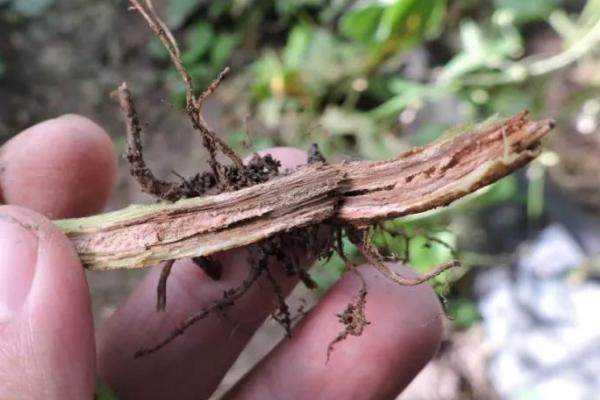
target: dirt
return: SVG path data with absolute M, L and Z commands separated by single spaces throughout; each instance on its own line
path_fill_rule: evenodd
M 364 280 L 362 276 L 358 275 L 362 281 L 362 286 L 354 300 L 348 304 L 346 308 L 342 313 L 337 315 L 339 322 L 343 325 L 344 329 L 332 340 L 328 346 L 327 353 L 327 362 L 329 360 L 336 344 L 344 340 L 349 336 L 361 336 L 366 326 L 370 324 L 365 315 L 365 309 L 368 291 Z

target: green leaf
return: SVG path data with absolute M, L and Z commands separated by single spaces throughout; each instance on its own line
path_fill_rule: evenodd
M 307 51 L 314 35 L 314 31 L 313 28 L 305 24 L 296 24 L 290 32 L 287 43 L 283 51 L 283 60 L 286 67 L 289 68 L 295 69 L 299 67 L 305 57 Z
M 410 241 L 410 265 L 420 272 L 426 272 L 431 268 L 442 263 L 453 259 L 453 255 L 451 249 L 440 243 L 430 240 L 423 236 L 418 236 Z M 444 231 L 442 232 L 432 233 L 430 236 L 452 247 L 456 245 L 456 236 L 450 232 Z
M 1 80 L 4 76 L 6 72 L 6 66 L 3 60 L 0 57 L 0 78 Z
M 251 85 L 252 93 L 256 99 L 262 100 L 271 97 L 271 83 L 275 78 L 283 79 L 284 72 L 281 62 L 275 53 L 270 52 L 261 57 L 253 64 L 251 69 L 252 73 L 252 81 Z
M 460 329 L 466 329 L 472 326 L 479 321 L 479 314 L 475 305 L 473 302 L 465 299 L 452 299 L 454 300 L 449 300 L 447 306 L 449 313 L 452 317 L 451 319 L 454 326 Z
M 187 47 L 182 55 L 183 64 L 191 64 L 201 59 L 207 52 L 213 40 L 214 34 L 212 27 L 208 24 L 204 22 L 196 23 L 193 28 L 188 31 L 186 35 L 186 43 Z
M 461 43 L 464 51 L 468 53 L 479 54 L 484 52 L 484 41 L 483 34 L 480 27 L 476 23 L 472 21 L 467 21 L 460 25 L 460 33 Z
M 217 36 L 213 45 L 210 50 L 210 57 L 211 63 L 215 68 L 220 69 L 226 65 L 239 41 L 238 35 L 233 33 L 222 33 Z
M 180 28 L 190 16 L 200 9 L 202 2 L 198 1 L 190 0 L 168 0 L 166 8 L 166 21 L 167 25 L 174 29 Z
M 522 51 L 522 41 L 518 32 L 513 29 L 504 30 L 499 36 L 493 37 L 486 37 L 476 23 L 472 21 L 467 21 L 461 24 L 460 31 L 462 50 L 444 66 L 437 79 L 440 84 L 447 85 L 458 82 L 467 75 L 480 70 L 489 69 L 497 69 L 505 63 L 509 62 Z
M 360 42 L 367 43 L 375 41 L 375 35 L 378 29 L 381 17 L 385 9 L 382 5 L 372 5 L 364 8 L 349 12 L 343 15 L 342 19 L 340 21 L 340 32 L 346 36 Z
M 429 14 L 427 20 L 425 24 L 425 38 L 430 39 L 439 36 L 443 28 L 443 24 L 446 13 L 446 0 L 436 0 L 429 10 Z
M 542 20 L 548 17 L 554 8 L 558 6 L 559 0 L 494 0 L 494 4 L 496 8 L 506 10 L 512 13 L 516 22 L 521 23 Z
M 232 6 L 232 0 L 219 0 L 217 1 L 210 1 L 209 4 L 208 14 L 210 19 L 214 20 L 220 17 L 229 12 Z M 187 0 L 192 3 L 200 1 L 197 0 Z
M 416 7 L 419 1 L 430 4 L 431 0 L 397 0 L 394 4 L 386 9 L 383 14 L 376 35 L 378 41 L 382 42 L 388 39 L 402 28 L 406 28 L 406 23 L 409 16 Z M 415 18 L 420 18 L 416 13 Z
M 395 79 L 390 82 L 389 87 L 392 93 L 396 93 L 396 95 L 373 110 L 369 111 L 369 115 L 375 119 L 383 119 L 397 116 L 404 108 L 410 105 L 420 103 L 427 99 L 432 97 L 435 93 L 435 89 L 433 87 L 402 79 Z
M 341 20 L 340 31 L 346 36 L 363 43 L 385 43 L 391 41 L 396 48 L 402 48 L 439 33 L 445 10 L 445 0 L 397 0 L 388 5 L 371 4 L 345 14 Z
M 528 179 L 529 177 L 527 195 L 527 215 L 530 220 L 538 221 L 543 216 L 544 206 L 545 168 L 541 163 L 535 161 L 528 167 Z
M 445 10 L 445 0 L 401 0 L 386 10 L 382 18 L 380 26 L 377 34 L 379 40 L 382 41 L 395 37 L 400 40 L 401 46 L 407 46 L 431 37 L 437 34 L 440 30 Z

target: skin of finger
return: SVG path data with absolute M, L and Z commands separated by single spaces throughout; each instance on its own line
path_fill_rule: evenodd
M 400 393 L 435 354 L 442 337 L 442 309 L 432 289 L 427 284 L 416 286 L 400 286 L 392 282 L 367 265 L 359 268 L 366 281 L 368 293 L 366 307 L 366 318 L 370 323 L 359 337 L 351 336 L 335 345 L 330 360 L 326 364 L 327 346 L 344 328 L 335 318 L 357 294 L 361 286 L 359 278 L 351 273 L 333 287 L 295 330 L 290 340 L 284 340 L 228 394 L 227 399 L 393 399 Z M 408 277 L 411 271 L 396 264 L 395 269 Z
M 170 344 L 154 354 L 134 360 L 133 353 L 141 347 L 155 344 L 166 336 L 186 317 L 221 298 L 224 290 L 238 286 L 249 272 L 248 258 L 251 250 L 245 248 L 216 255 L 224 268 L 222 280 L 213 282 L 196 265 L 189 261 L 176 262 L 167 285 L 167 310 L 161 313 L 155 312 L 156 290 L 160 268 L 153 269 L 143 280 L 123 306 L 119 308 L 100 331 L 97 337 L 99 353 L 98 368 L 100 373 L 119 395 L 125 398 L 140 398 L 149 399 L 170 397 L 179 399 L 196 398 L 206 398 L 210 395 L 257 329 L 275 306 L 271 288 L 264 281 L 260 281 L 224 315 L 211 317 L 199 322 Z M 306 162 L 306 153 L 295 149 L 280 148 L 268 150 L 274 157 L 281 160 L 284 168 L 291 168 Z M 285 277 L 275 268 L 271 268 L 287 294 L 298 281 Z
M 0 326 L 0 399 L 18 399 L 89 399 L 93 397 L 95 382 L 95 357 L 93 327 L 88 288 L 83 269 L 76 254 L 67 238 L 55 228 L 53 224 L 35 212 L 15 206 L 0 206 L 0 213 L 14 218 L 34 232 L 38 238 L 37 261 L 31 291 L 20 313 L 7 323 Z
M 99 212 L 104 208 L 114 186 L 116 178 L 116 157 L 112 143 L 105 131 L 92 121 L 82 116 L 69 114 L 34 125 L 11 139 L 0 150 L 0 199 L 5 203 L 19 205 L 36 211 L 52 219 L 83 216 Z

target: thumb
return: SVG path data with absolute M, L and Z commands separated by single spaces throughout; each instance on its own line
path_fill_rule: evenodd
M 77 399 L 92 398 L 94 386 L 94 352 L 93 329 L 87 285 L 83 269 L 69 242 L 49 221 L 32 211 L 12 206 L 0 206 L 0 399 Z

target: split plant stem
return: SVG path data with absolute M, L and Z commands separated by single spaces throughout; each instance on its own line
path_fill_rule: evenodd
M 354 162 L 331 165 L 319 162 L 301 167 L 287 175 L 278 176 L 264 183 L 234 191 L 211 196 L 185 199 L 169 204 L 133 205 L 121 210 L 90 217 L 55 221 L 61 230 L 71 239 L 84 265 L 93 270 L 144 267 L 175 259 L 203 256 L 259 242 L 276 234 L 328 221 L 363 228 L 383 220 L 418 213 L 446 205 L 509 174 L 539 155 L 541 138 L 553 128 L 552 120 L 531 121 L 525 112 L 510 118 L 481 125 L 459 135 L 439 140 L 427 146 L 413 149 L 391 160 Z

